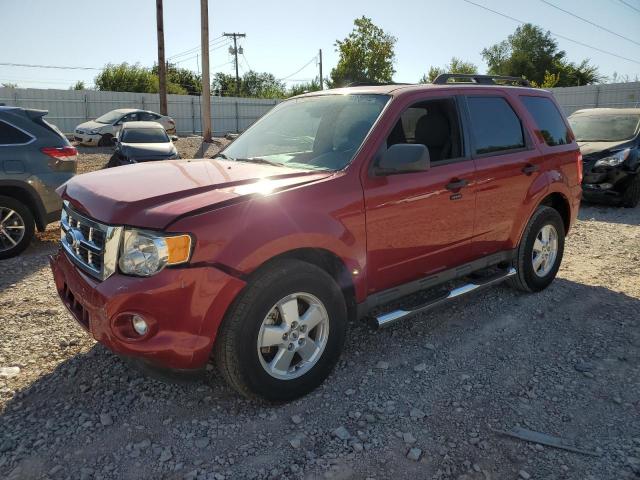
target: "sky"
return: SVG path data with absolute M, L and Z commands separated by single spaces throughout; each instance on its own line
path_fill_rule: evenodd
M 226 32 L 247 33 L 240 43 L 244 51 L 239 63 L 240 73 L 249 69 L 271 72 L 278 78 L 285 78 L 288 84 L 311 79 L 319 73 L 316 58 L 319 48 L 323 50 L 324 76 L 328 75 L 339 59 L 333 43 L 349 35 L 355 18 L 365 15 L 397 39 L 394 81 L 415 83 L 432 66 L 443 66 L 453 56 L 475 63 L 483 74 L 486 68 L 481 55 L 482 49 L 506 38 L 519 24 L 463 0 L 325 0 L 318 2 L 249 0 L 220 2 L 209 0 L 209 13 L 212 72 L 234 72 L 226 40 L 219 37 Z M 13 63 L 100 68 L 107 63 L 127 62 L 150 66 L 157 60 L 155 0 L 111 0 L 107 2 L 67 0 L 0 0 L 0 63 Z M 640 0 L 546 0 L 615 33 L 609 33 L 550 6 L 542 0 L 473 0 L 473 2 L 587 45 L 579 45 L 563 38 L 557 38 L 560 49 L 566 51 L 568 60 L 576 62 L 589 58 L 607 77 L 615 73 L 634 79 L 640 72 Z M 170 61 L 180 61 L 179 66 L 199 71 L 197 51 L 200 41 L 200 0 L 164 0 L 165 50 Z M 65 89 L 80 79 L 90 86 L 99 70 L 44 69 L 0 65 L 0 83 L 15 83 L 20 87 Z M 624 60 L 589 47 L 606 51 L 628 59 Z M 192 53 L 170 58 L 192 49 Z

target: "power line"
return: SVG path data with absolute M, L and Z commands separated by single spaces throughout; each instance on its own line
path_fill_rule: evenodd
M 303 70 L 307 67 L 313 62 L 317 60 L 317 56 L 314 56 L 313 58 L 302 67 L 293 73 L 285 77 L 279 78 L 278 81 L 281 81 L 286 80 L 294 76 Z
M 554 36 L 571 42 L 596 51 L 606 54 L 640 65 L 640 61 L 634 60 L 593 46 L 556 33 L 552 31 L 549 31 L 550 34 Z M 467 3 L 483 9 L 498 15 L 516 22 L 522 24 L 530 23 L 516 18 L 474 2 L 470 0 L 461 0 Z
M 242 57 L 246 64 L 249 70 L 253 70 L 250 65 L 245 55 L 243 54 L 245 53 L 242 53 Z
M 173 55 L 167 58 L 173 58 L 181 56 L 197 51 L 201 50 L 201 46 L 199 45 Z M 222 37 L 223 36 L 218 36 L 210 41 L 209 44 L 212 45 L 215 43 L 217 43 L 221 40 L 227 40 Z
M 635 41 L 616 32 L 593 22 L 560 7 L 546 0 L 539 0 L 543 3 L 551 7 L 561 11 L 565 13 L 604 31 L 635 44 L 640 46 L 640 42 Z
M 168 63 L 177 64 L 182 63 L 193 59 L 201 56 L 199 52 L 195 55 L 181 60 L 174 61 Z M 210 52 L 213 51 L 226 47 L 229 43 L 225 43 L 225 44 L 210 49 Z
M 618 1 L 624 5 L 625 5 L 631 9 L 632 9 L 637 12 L 640 13 L 640 9 L 639 9 L 632 5 L 628 3 L 624 0 L 620 0 Z
M 9 63 L 4 62 L 0 64 L 0 66 L 24 67 L 33 68 L 59 69 L 76 70 L 104 70 L 101 68 L 90 67 L 70 66 L 44 65 L 34 64 Z

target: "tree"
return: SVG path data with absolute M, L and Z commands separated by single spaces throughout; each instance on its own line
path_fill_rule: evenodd
M 252 70 L 244 73 L 240 80 L 240 86 L 239 97 L 266 98 L 282 98 L 286 96 L 286 85 L 281 81 L 277 80 L 273 74 L 265 72 L 259 73 Z M 212 83 L 212 91 L 214 95 L 225 96 L 236 96 L 236 83 L 235 76 L 228 74 L 219 72 L 214 75 Z
M 354 21 L 354 30 L 343 40 L 336 40 L 335 47 L 340 56 L 338 63 L 331 71 L 329 85 L 333 87 L 344 86 L 355 82 L 378 83 L 388 83 L 392 81 L 392 77 L 395 72 L 393 66 L 395 59 L 394 49 L 396 41 L 395 37 L 386 33 L 368 18 L 364 16 Z
M 432 83 L 439 74 L 446 73 L 471 74 L 478 74 L 478 69 L 476 65 L 470 62 L 464 61 L 456 57 L 452 57 L 449 63 L 441 68 L 432 66 L 429 69 L 428 73 L 424 75 L 420 80 L 420 83 Z
M 178 67 L 174 64 L 168 63 L 167 74 L 168 89 L 175 89 L 176 86 L 181 88 L 189 95 L 200 95 L 202 90 L 201 81 L 201 75 L 197 74 L 190 70 Z M 154 75 L 158 76 L 158 67 L 155 63 L 151 70 Z M 170 83 L 175 86 L 171 88 Z M 175 92 L 167 92 L 171 94 Z
M 71 90 L 84 90 L 86 89 L 85 84 L 83 81 L 77 81 L 75 84 L 68 88 Z
M 538 85 L 542 85 L 549 81 L 552 76 L 557 76 L 556 86 L 566 86 L 585 85 L 595 83 L 602 79 L 596 67 L 589 64 L 589 60 L 584 60 L 578 64 L 569 62 L 566 58 L 566 52 L 558 49 L 558 44 L 552 37 L 550 31 L 544 32 L 540 27 L 530 24 L 525 24 L 516 28 L 515 32 L 505 40 L 482 50 L 482 56 L 489 66 L 488 73 L 496 75 L 505 75 L 523 77 Z
M 322 89 L 320 82 L 316 78 L 310 82 L 303 83 L 299 83 L 292 86 L 287 92 L 287 96 L 294 96 L 309 92 L 318 91 Z
M 107 91 L 129 92 L 152 93 L 157 92 L 157 84 L 154 84 L 154 75 L 147 69 L 138 64 L 132 65 L 125 62 L 120 64 L 107 64 L 102 71 L 96 77 L 94 82 L 98 90 Z

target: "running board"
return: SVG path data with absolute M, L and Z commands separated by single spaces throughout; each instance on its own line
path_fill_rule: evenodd
M 374 317 L 373 320 L 374 327 L 379 328 L 385 328 L 392 325 L 400 320 L 423 312 L 454 299 L 499 283 L 517 274 L 516 268 L 511 268 L 503 273 L 499 273 L 486 278 L 476 283 L 469 283 L 452 290 L 442 296 L 410 310 L 399 309 Z

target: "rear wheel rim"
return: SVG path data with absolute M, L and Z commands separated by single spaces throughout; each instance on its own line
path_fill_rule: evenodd
M 271 308 L 263 320 L 257 339 L 257 351 L 261 366 L 271 376 L 280 380 L 291 380 L 299 377 L 310 371 L 318 362 L 326 346 L 329 335 L 329 319 L 327 311 L 322 302 L 316 297 L 308 293 L 299 292 L 284 297 Z
M 545 277 L 551 272 L 555 264 L 557 258 L 559 245 L 557 231 L 553 225 L 547 224 L 542 227 L 536 236 L 534 241 L 531 259 L 534 273 L 539 277 Z
M 14 210 L 8 207 L 0 206 L 0 252 L 4 252 L 16 247 L 23 239 L 25 234 L 25 223 L 23 218 Z

